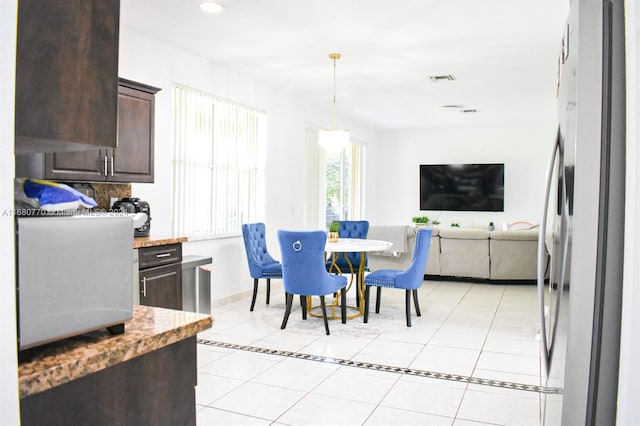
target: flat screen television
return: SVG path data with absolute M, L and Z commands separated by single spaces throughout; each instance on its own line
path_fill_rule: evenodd
M 504 164 L 429 164 L 420 166 L 420 210 L 467 211 L 504 211 Z

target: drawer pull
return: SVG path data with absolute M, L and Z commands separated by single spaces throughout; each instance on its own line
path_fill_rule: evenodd
M 146 282 L 147 278 L 145 277 L 143 277 L 143 285 L 142 296 L 145 297 L 146 297 Z
M 163 258 L 171 256 L 171 253 L 162 253 L 164 254 L 160 254 L 156 255 L 156 258 Z

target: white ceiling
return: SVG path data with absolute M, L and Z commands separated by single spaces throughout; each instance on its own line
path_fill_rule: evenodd
M 199 9 L 200 0 L 121 0 L 121 24 L 187 51 L 203 56 L 213 62 L 330 110 L 332 105 L 333 69 L 328 53 L 337 52 L 343 55 L 337 63 L 337 121 L 346 116 L 376 129 L 407 129 L 437 126 L 492 125 L 537 122 L 537 116 L 555 115 L 555 83 L 557 75 L 557 59 L 569 1 L 560 0 L 220 0 L 226 9 L 218 15 L 206 14 Z M 441 105 L 458 105 L 479 110 L 476 114 L 436 111 Z M 456 81 L 432 83 L 428 75 L 453 74 Z

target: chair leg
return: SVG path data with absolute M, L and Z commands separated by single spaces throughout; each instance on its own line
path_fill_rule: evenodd
M 417 316 L 421 316 L 418 297 L 418 291 L 419 290 L 416 289 L 412 290 L 414 303 L 414 304 Z
M 323 294 L 320 298 L 323 316 L 326 333 L 327 335 L 331 335 L 330 334 L 327 315 L 326 311 L 325 298 Z
M 293 298 L 293 294 L 287 293 L 285 294 L 286 298 L 286 307 L 281 327 L 281 329 L 285 329 L 291 310 Z
M 364 300 L 364 309 L 363 322 L 366 323 L 368 322 L 369 306 L 369 302 L 370 286 L 366 285 L 365 287 Z
M 266 304 L 269 305 L 270 303 L 270 295 L 271 281 L 268 277 L 267 279 L 267 283 L 266 300 Z
M 305 320 L 307 319 L 307 296 L 303 295 L 300 295 L 300 299 L 302 314 L 302 319 Z
M 346 316 L 346 289 L 344 286 L 341 290 L 341 320 L 343 324 L 346 324 L 347 317 Z
M 253 293 L 252 300 L 250 308 L 250 311 L 253 311 L 254 309 L 255 304 L 257 295 L 258 287 L 258 281 L 257 277 L 254 281 Z
M 406 319 L 407 327 L 411 327 L 411 311 L 410 307 L 411 303 L 411 290 L 406 290 L 406 294 L 405 298 L 406 304 L 405 302 L 406 315 Z
M 376 314 L 379 314 L 380 312 L 381 297 L 381 293 L 382 287 L 378 286 L 377 288 L 376 297 Z

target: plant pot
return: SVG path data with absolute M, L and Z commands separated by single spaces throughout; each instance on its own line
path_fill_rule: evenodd
M 339 238 L 339 233 L 337 232 L 329 232 L 327 238 L 329 242 L 338 242 Z
M 427 225 L 427 223 L 415 223 L 415 228 L 421 228 Z

